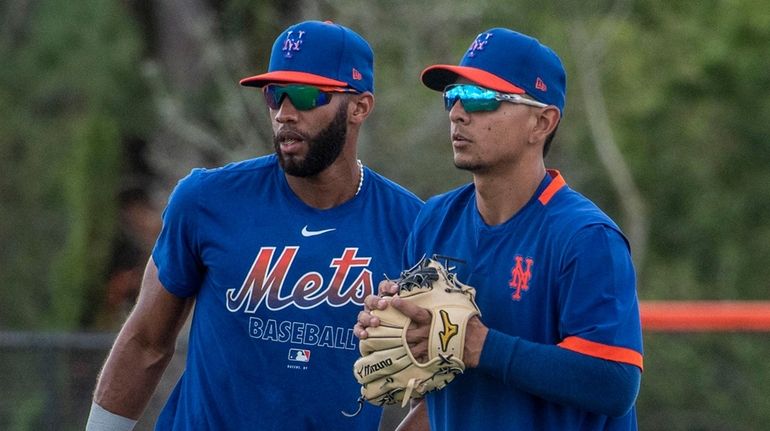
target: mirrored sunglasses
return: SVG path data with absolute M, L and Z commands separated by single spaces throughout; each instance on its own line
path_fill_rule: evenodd
M 497 110 L 502 102 L 506 102 L 543 108 L 549 105 L 533 100 L 524 97 L 518 94 L 512 94 L 502 93 L 475 85 L 467 84 L 454 84 L 446 87 L 443 94 L 445 109 L 449 112 L 459 99 L 465 111 L 470 113 L 474 112 L 493 111 Z
M 268 84 L 263 90 L 268 107 L 272 109 L 279 109 L 284 97 L 288 97 L 293 105 L 297 110 L 304 111 L 310 110 L 330 103 L 332 98 L 333 93 L 348 92 L 355 92 L 355 90 L 340 88 L 323 89 L 315 86 L 290 84 L 286 85 Z

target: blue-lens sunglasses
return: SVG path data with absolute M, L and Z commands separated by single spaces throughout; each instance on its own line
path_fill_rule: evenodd
M 449 112 L 459 98 L 465 111 L 469 112 L 496 111 L 502 102 L 506 102 L 543 108 L 549 105 L 524 97 L 518 94 L 509 94 L 499 92 L 475 85 L 469 84 L 454 84 L 446 87 L 443 94 L 445 109 Z

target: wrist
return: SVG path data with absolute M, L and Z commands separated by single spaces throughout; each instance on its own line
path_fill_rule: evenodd
M 91 410 L 88 419 L 86 426 L 86 431 L 131 431 L 138 421 L 108 411 L 95 402 L 92 402 Z
M 463 361 L 466 367 L 470 368 L 474 368 L 478 366 L 480 359 L 482 350 L 489 330 L 481 321 L 477 316 L 473 316 L 469 320 L 466 326 L 465 340 L 463 352 Z

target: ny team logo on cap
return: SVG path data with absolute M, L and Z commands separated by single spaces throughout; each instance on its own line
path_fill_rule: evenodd
M 472 43 L 467 52 L 468 57 L 475 57 L 477 51 L 482 51 L 489 42 L 489 39 L 494 35 L 491 33 L 480 33 Z
M 297 52 L 301 50 L 302 38 L 306 32 L 301 30 L 297 32 L 295 39 L 291 35 L 295 32 L 290 30 L 287 33 L 286 41 L 285 39 L 282 50 L 285 58 L 293 58 L 293 52 Z

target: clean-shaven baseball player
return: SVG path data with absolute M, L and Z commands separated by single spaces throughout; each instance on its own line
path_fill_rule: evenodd
M 357 341 L 350 326 L 366 296 L 373 293 L 373 278 L 388 274 L 393 278 L 400 272 L 402 246 L 422 202 L 408 191 L 364 166 L 357 156 L 358 131 L 374 107 L 373 54 L 366 40 L 350 29 L 330 22 L 306 21 L 287 28 L 274 42 L 268 72 L 241 80 L 241 85 L 261 88 L 273 124 L 275 154 L 231 164 L 217 169 L 196 169 L 178 183 L 163 214 L 163 227 L 148 264 L 138 304 L 124 325 L 98 380 L 87 430 L 130 430 L 141 414 L 172 355 L 177 334 L 189 312 L 193 312 L 186 369 L 157 421 L 157 430 L 376 430 L 382 409 L 370 405 L 354 419 L 341 414 L 359 394 L 359 387 L 349 374 L 357 353 Z M 382 248 L 383 239 L 396 246 Z
M 482 318 L 472 317 L 466 329 L 464 356 L 466 371 L 444 389 L 427 395 L 423 402 L 416 403 L 400 429 L 461 430 L 636 430 L 635 402 L 643 368 L 642 338 L 634 271 L 627 241 L 616 224 L 589 200 L 572 189 L 558 171 L 546 169 L 544 159 L 564 111 L 566 76 L 561 61 L 554 51 L 533 38 L 507 29 L 494 28 L 477 35 L 458 65 L 434 65 L 423 71 L 422 82 L 429 88 L 443 93 L 444 105 L 449 114 L 455 166 L 471 173 L 474 182 L 427 201 L 407 242 L 405 268 L 427 255 L 439 254 L 456 257 L 455 270 L 459 280 L 476 288 L 476 299 Z M 415 357 L 424 355 L 429 312 L 397 298 L 391 304 L 411 318 L 415 327 L 406 334 Z M 365 339 L 366 328 L 379 323 L 366 309 L 359 316 L 355 334 Z M 366 299 L 367 310 L 386 308 L 387 302 L 375 296 Z M 381 290 L 392 292 L 393 284 L 385 281 Z

